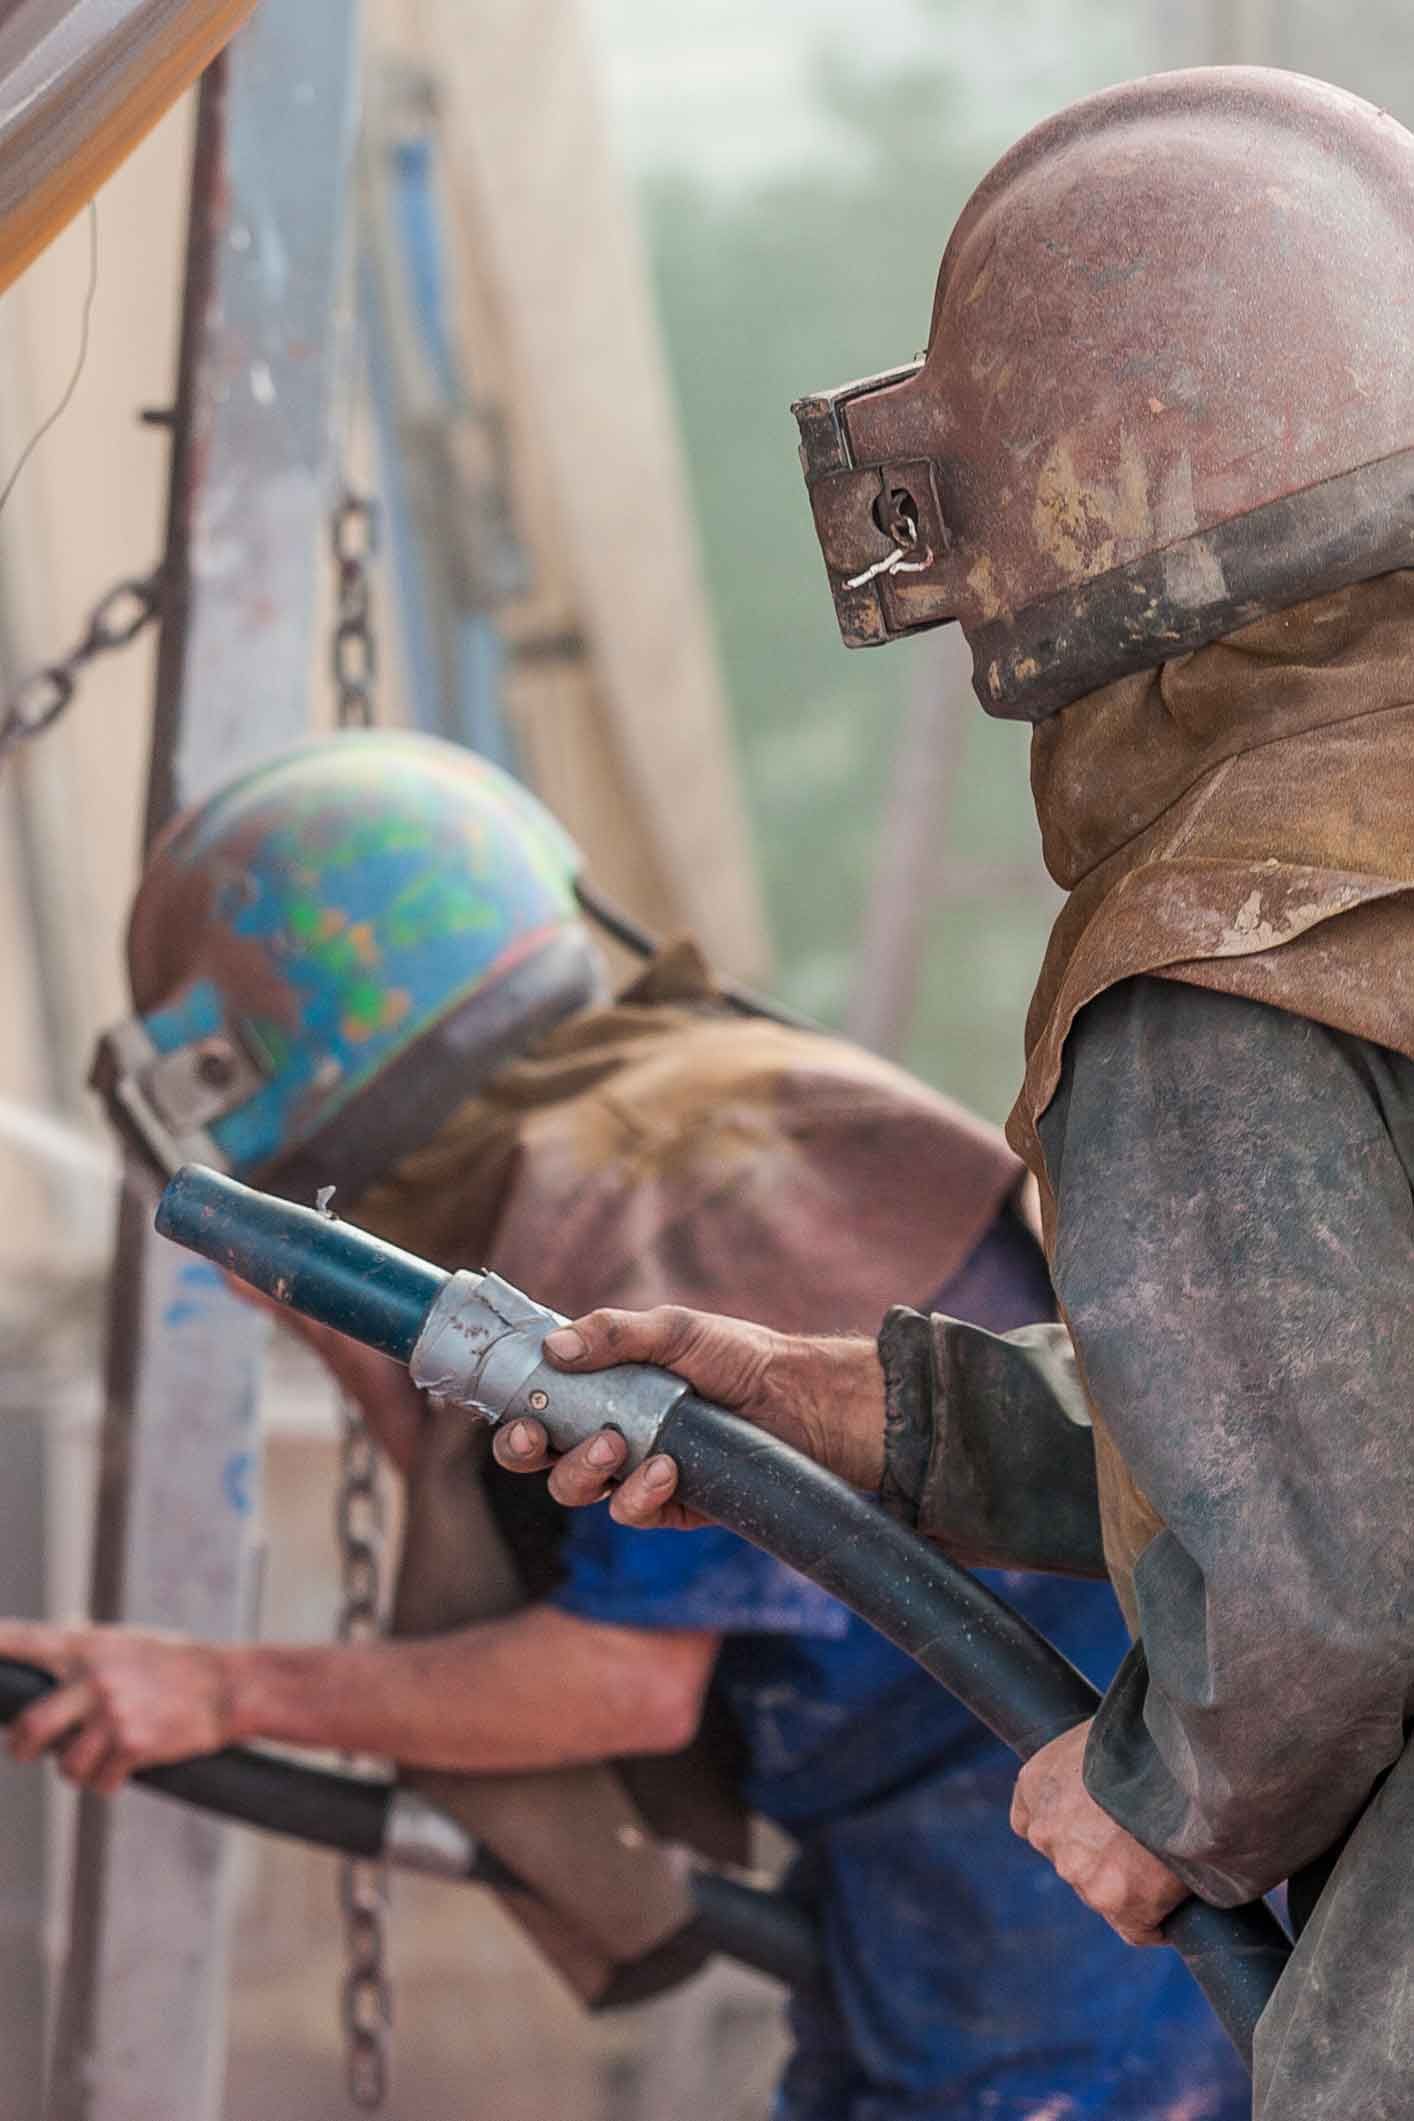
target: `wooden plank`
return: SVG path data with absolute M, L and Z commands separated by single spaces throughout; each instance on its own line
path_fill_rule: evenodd
M 575 0 L 485 0 L 470 31 L 463 0 L 388 0 L 377 19 L 435 74 L 455 194 L 481 313 L 493 326 L 467 343 L 480 382 L 491 359 L 511 429 L 519 534 L 530 548 L 537 587 L 523 605 L 506 611 L 507 633 L 524 651 L 512 659 L 511 696 L 534 782 L 583 839 L 597 875 L 652 923 L 691 927 L 725 967 L 760 977 L 768 951 L 706 603 L 682 452 L 632 203 L 612 151 L 594 67 Z
M 10 284 L 85 204 L 222 48 L 250 13 L 255 0 L 28 0 L 0 16 L 0 289 Z

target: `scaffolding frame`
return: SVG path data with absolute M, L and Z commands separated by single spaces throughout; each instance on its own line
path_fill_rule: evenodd
M 145 839 L 239 768 L 299 736 L 307 726 L 323 534 L 334 487 L 333 409 L 346 343 L 350 200 L 362 10 L 358 0 L 265 0 L 250 25 L 203 79 L 197 124 L 170 481 L 162 634 L 158 660 Z M 215 1275 L 151 1233 L 151 1183 L 130 1163 L 118 1213 L 92 1574 L 92 1615 L 229 1640 L 253 1630 L 259 1599 L 259 1386 L 266 1327 Z M 137 1792 L 81 1804 L 69 1936 L 48 2102 L 49 2121 L 217 2121 L 224 2077 L 228 1853 L 226 1828 Z

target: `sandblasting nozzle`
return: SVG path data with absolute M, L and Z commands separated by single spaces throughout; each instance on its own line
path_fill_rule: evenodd
M 563 1319 L 491 1273 L 462 1272 L 453 1276 L 328 1213 L 283 1202 L 202 1166 L 187 1165 L 169 1181 L 157 1209 L 156 1229 L 284 1304 L 408 1364 L 417 1385 L 494 1423 L 525 1414 L 543 1422 L 557 1450 L 566 1450 L 608 1424 L 621 1430 L 628 1444 L 630 1467 L 649 1455 L 664 1421 L 688 1390 L 683 1381 L 660 1369 L 634 1365 L 579 1375 L 558 1370 L 544 1359 L 543 1339 Z
M 628 1445 L 627 1471 L 651 1454 L 666 1417 L 689 1390 L 681 1378 L 649 1365 L 625 1365 L 581 1375 L 560 1370 L 545 1360 L 543 1345 L 546 1336 L 565 1321 L 561 1315 L 537 1303 L 493 1273 L 460 1273 L 451 1278 L 431 1309 L 408 1365 L 415 1384 L 444 1399 L 472 1408 L 493 1424 L 527 1415 L 544 1425 L 556 1450 L 565 1451 L 607 1425 L 618 1429 Z

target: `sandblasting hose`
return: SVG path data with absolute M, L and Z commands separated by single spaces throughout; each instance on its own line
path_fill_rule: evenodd
M 327 1771 L 253 1749 L 232 1748 L 136 1772 L 132 1780 L 146 1789 L 236 1823 L 363 1861 L 384 1862 L 446 1879 L 491 1887 L 509 1897 L 524 1889 L 515 1874 L 446 1815 L 394 1784 Z M 706 1945 L 792 1987 L 814 1978 L 820 1963 L 819 1940 L 807 1910 L 782 1896 L 707 1870 L 690 1879 L 695 1935 Z M 0 1726 L 11 1722 L 56 1686 L 54 1675 L 18 1660 L 0 1659 Z M 634 2001 L 632 1985 L 625 1983 L 617 2000 Z
M 698 1399 L 670 1374 L 640 1365 L 581 1375 L 557 1371 L 542 1356 L 541 1343 L 558 1318 L 493 1275 L 447 1274 L 347 1224 L 277 1201 L 199 1167 L 186 1167 L 168 1185 L 158 1212 L 158 1229 L 294 1308 L 408 1363 L 416 1381 L 498 1423 L 528 1413 L 542 1421 L 560 1450 L 612 1421 L 628 1440 L 630 1465 L 661 1449 L 678 1462 L 680 1498 L 794 1568 L 848 1606 L 918 1662 L 1023 1759 L 1094 1713 L 1099 1697 L 1088 1681 L 1005 1602 L 818 1465 L 730 1414 Z M 1289 1939 L 1265 1903 L 1221 1911 L 1193 1898 L 1175 1910 L 1163 1927 L 1250 2068 L 1254 2027 L 1290 1954 Z

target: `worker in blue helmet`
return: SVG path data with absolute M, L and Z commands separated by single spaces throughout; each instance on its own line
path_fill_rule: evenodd
M 1175 1958 L 1134 1959 L 1009 1831 L 1010 1756 L 918 1668 L 809 1583 L 717 1527 L 668 1540 L 622 1528 L 602 1508 L 559 1518 L 542 1491 L 498 1476 L 465 1412 L 424 1402 L 392 1363 L 325 1332 L 316 1345 L 408 1478 L 407 1531 L 391 1641 L 370 1645 L 230 1647 L 107 1630 L 0 1626 L 0 1652 L 52 1665 L 63 1683 L 11 1733 L 22 1758 L 50 1748 L 75 1782 L 111 1792 L 138 1766 L 258 1738 L 391 1757 L 534 1889 L 506 1903 L 585 2001 L 601 2004 L 666 1986 L 693 1966 L 676 1842 L 723 1862 L 742 1855 L 748 1813 L 771 1818 L 799 1845 L 789 1889 L 816 1914 L 826 1950 L 820 1985 L 791 1999 L 795 2045 L 776 2108 L 781 2121 L 918 2121 L 967 2116 L 1235 2121 L 1248 2110 L 1243 2072 Z M 1019 1166 L 992 1130 L 895 1069 L 825 1035 L 740 1013 L 686 943 L 664 951 L 616 997 L 575 898 L 576 854 L 550 817 L 495 768 L 429 738 L 362 733 L 307 746 L 236 781 L 171 829 L 148 863 L 130 926 L 134 1016 L 104 1041 L 98 1073 L 114 1112 L 160 1169 L 191 1156 L 305 1201 L 333 1183 L 344 1215 L 450 1268 L 489 1265 L 567 1311 L 673 1302 L 761 1318 L 793 1332 L 871 1330 L 897 1290 L 998 1332 L 1053 1315 L 1041 1254 L 1021 1205 Z M 991 1580 L 1099 1683 L 1123 1655 L 1125 1634 L 1107 1586 L 1010 1575 Z

